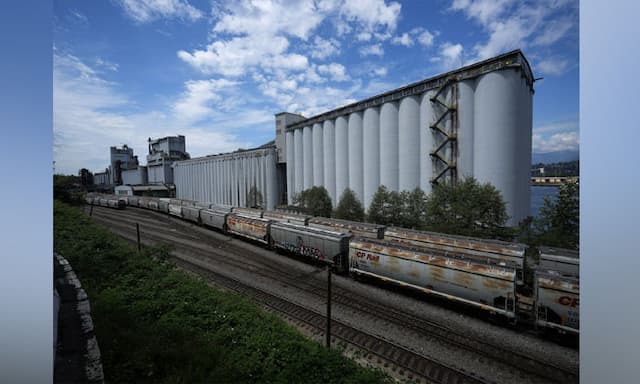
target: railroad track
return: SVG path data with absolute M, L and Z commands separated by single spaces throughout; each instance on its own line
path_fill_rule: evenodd
M 476 376 L 470 372 L 446 365 L 433 359 L 425 357 L 403 347 L 334 319 L 331 323 L 332 336 L 388 361 L 418 377 L 422 377 L 431 382 L 452 384 L 475 383 L 487 384 L 492 382 Z M 302 306 L 268 292 L 245 284 L 236 279 L 215 272 L 208 268 L 201 266 L 199 262 L 189 257 L 179 256 L 174 256 L 177 265 L 210 279 L 226 288 L 251 298 L 255 301 L 277 312 L 298 320 L 316 329 L 320 332 L 324 332 L 326 325 L 326 315 Z
M 253 267 L 251 271 L 267 278 L 283 281 L 288 285 L 321 297 L 326 300 L 324 284 L 314 279 L 303 279 L 289 274 L 290 270 L 275 267 L 272 263 L 251 263 L 250 260 L 263 260 L 257 252 L 244 248 L 240 251 L 245 255 L 240 262 L 228 258 L 228 253 L 238 253 L 237 247 L 220 248 L 220 240 L 205 235 L 207 231 L 188 223 L 176 218 L 166 219 L 168 216 L 155 212 L 143 210 L 130 210 L 125 216 L 123 211 L 115 211 L 106 209 L 93 210 L 101 220 L 106 220 L 110 225 L 120 227 L 126 230 L 133 230 L 135 221 L 153 227 L 153 233 L 145 230 L 145 236 L 150 237 L 159 242 L 169 241 L 196 254 L 195 257 L 203 261 L 216 256 L 216 262 L 222 262 L 237 268 Z M 518 352 L 475 339 L 440 324 L 422 319 L 404 311 L 394 309 L 379 303 L 373 302 L 369 298 L 336 286 L 332 298 L 334 302 L 361 312 L 371 314 L 419 334 L 479 355 L 481 358 L 494 360 L 536 376 L 559 382 L 577 382 L 577 372 Z M 210 246 L 195 246 L 184 240 L 183 237 L 199 241 Z M 182 227 L 178 233 L 175 229 L 167 228 L 166 223 L 176 224 L 172 227 Z M 257 257 L 246 258 L 247 251 Z M 122 221 L 129 222 L 129 226 L 123 225 Z M 110 218 L 115 216 L 119 218 L 115 221 Z

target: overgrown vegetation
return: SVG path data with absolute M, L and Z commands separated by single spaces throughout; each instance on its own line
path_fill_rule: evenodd
M 545 197 L 543 205 L 540 209 L 539 217 L 532 222 L 532 232 L 531 236 L 534 243 L 571 249 L 578 249 L 579 245 L 579 184 L 570 182 L 562 184 L 559 188 L 557 199 L 553 199 L 549 197 Z
M 488 183 L 482 184 L 473 178 L 465 178 L 453 186 L 442 184 L 434 187 L 427 201 L 427 220 L 426 225 L 429 229 L 434 231 L 475 237 L 511 240 L 514 235 L 513 231 L 505 227 L 508 216 L 506 212 L 506 205 L 499 191 L 492 185 Z
M 331 217 L 332 209 L 332 202 L 328 192 L 323 186 L 315 186 L 301 192 L 293 197 L 294 204 L 304 209 L 304 213 L 314 216 Z
M 335 210 L 333 215 L 335 218 L 347 220 L 358 221 L 364 221 L 365 215 L 363 205 L 352 190 L 348 188 L 346 188 L 340 197 L 339 202 Z
M 134 247 L 93 223 L 76 208 L 54 201 L 54 248 L 72 264 L 90 298 L 95 329 L 101 351 L 106 380 L 113 383 L 340 383 L 391 382 L 378 371 L 363 369 L 334 350 L 329 351 L 317 343 L 310 342 L 274 315 L 265 313 L 238 295 L 217 291 L 200 280 L 189 276 L 160 261 L 169 254 L 166 248 L 146 248 L 139 255 Z
M 252 208 L 262 208 L 263 206 L 263 198 L 262 193 L 258 190 L 256 186 L 252 186 L 249 191 L 247 197 L 246 206 Z
M 84 203 L 84 190 L 81 186 L 81 180 L 79 176 L 56 174 L 53 177 L 53 194 L 54 198 L 70 204 L 76 205 Z

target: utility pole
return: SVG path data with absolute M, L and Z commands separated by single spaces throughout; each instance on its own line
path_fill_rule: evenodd
M 327 284 L 328 282 L 327 291 L 327 312 L 326 333 L 326 347 L 331 349 L 331 265 L 327 264 Z
M 137 239 L 137 244 L 138 252 L 142 251 L 141 250 L 140 233 L 139 223 L 136 223 Z

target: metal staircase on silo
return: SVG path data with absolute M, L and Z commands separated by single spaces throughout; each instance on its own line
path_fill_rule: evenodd
M 433 177 L 429 180 L 433 186 L 442 183 L 449 183 L 454 186 L 457 181 L 457 170 L 456 163 L 458 147 L 457 138 L 458 125 L 457 106 L 458 92 L 457 81 L 453 76 L 443 80 L 443 83 L 437 90 L 430 100 L 434 114 L 434 122 L 429 126 L 432 132 L 434 145 L 433 149 L 429 154 L 432 160 L 433 168 Z

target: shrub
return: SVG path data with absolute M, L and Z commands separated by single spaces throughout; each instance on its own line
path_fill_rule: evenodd
M 341 195 L 338 205 L 334 213 L 334 217 L 340 219 L 350 220 L 357 221 L 364 221 L 364 209 L 362 203 L 358 199 L 355 194 L 351 189 L 347 188 Z

